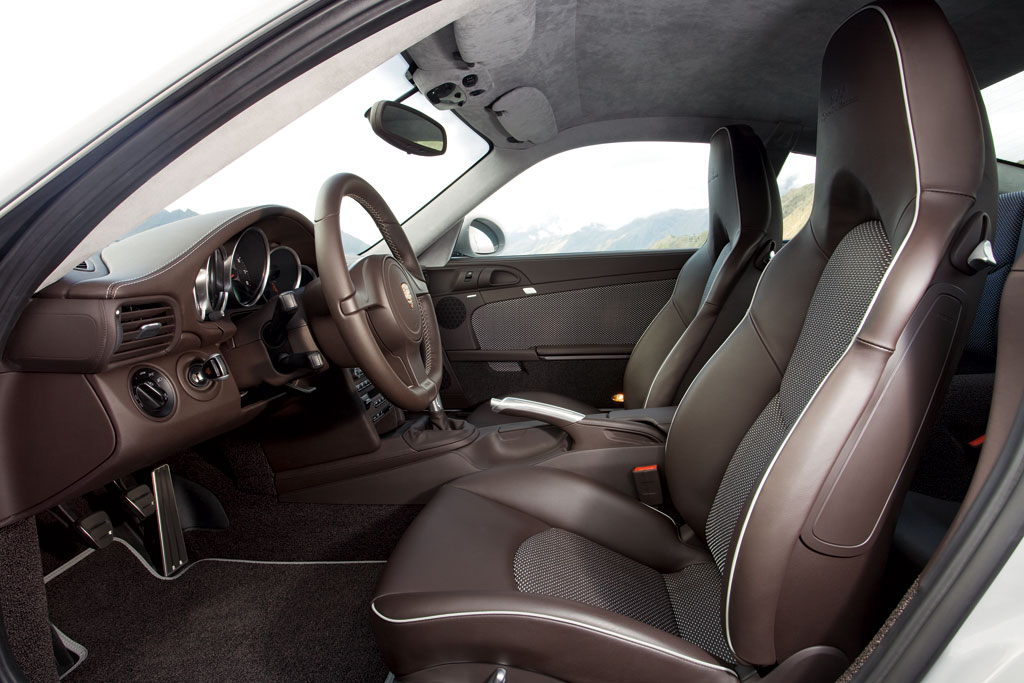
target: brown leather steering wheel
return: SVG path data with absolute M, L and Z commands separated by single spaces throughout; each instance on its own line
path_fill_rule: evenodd
M 434 310 L 422 270 L 405 233 L 381 196 L 364 179 L 352 174 L 342 173 L 330 177 L 320 189 L 315 214 L 315 247 L 320 279 L 328 309 L 352 357 L 384 395 L 401 408 L 416 411 L 426 410 L 438 394 L 442 371 L 441 343 Z M 350 271 L 344 254 L 339 213 L 343 197 L 350 197 L 361 205 L 375 221 L 390 251 L 391 255 L 370 255 L 359 260 Z M 344 365 L 348 359 L 331 359 Z

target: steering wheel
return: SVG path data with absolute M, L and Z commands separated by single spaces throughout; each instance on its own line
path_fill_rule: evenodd
M 315 249 L 322 289 L 330 314 L 352 357 L 381 392 L 394 404 L 411 411 L 425 411 L 438 394 L 442 371 L 441 341 L 435 314 L 422 269 L 407 237 L 386 202 L 365 180 L 353 174 L 344 173 L 331 176 L 320 189 L 315 212 Z M 360 259 L 350 271 L 344 254 L 339 212 L 344 197 L 350 197 L 361 205 L 373 218 L 391 253 L 371 255 Z M 343 364 L 343 359 L 331 359 Z

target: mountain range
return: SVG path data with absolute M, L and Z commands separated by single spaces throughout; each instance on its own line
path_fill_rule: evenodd
M 551 235 L 542 226 L 535 226 L 525 231 L 507 233 L 505 253 L 514 254 L 573 253 L 601 251 L 624 251 L 649 249 L 654 244 L 670 236 L 693 237 L 707 232 L 708 213 L 706 208 L 696 209 L 673 209 L 638 218 L 616 229 L 612 229 L 600 224 L 590 224 L 568 234 Z
M 708 209 L 696 209 L 673 209 L 634 219 L 621 227 L 613 229 L 598 223 L 590 224 L 569 233 L 551 234 L 548 223 L 535 225 L 525 230 L 506 233 L 505 254 L 516 255 L 669 249 L 694 249 L 706 242 L 708 226 Z M 783 238 L 789 240 L 807 223 L 813 201 L 813 183 L 789 189 L 782 197 Z
M 803 228 L 810 216 L 813 203 L 814 184 L 812 183 L 790 189 L 782 196 L 783 228 L 783 240 L 789 240 Z

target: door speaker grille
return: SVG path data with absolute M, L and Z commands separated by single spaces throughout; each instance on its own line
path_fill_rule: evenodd
M 459 327 L 465 322 L 467 311 L 463 302 L 455 297 L 444 297 L 436 304 L 435 308 L 439 325 L 443 328 L 451 330 Z

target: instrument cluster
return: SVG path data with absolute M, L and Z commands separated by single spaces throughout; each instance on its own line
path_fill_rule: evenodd
M 258 227 L 249 227 L 234 240 L 213 253 L 196 277 L 194 295 L 196 314 L 200 320 L 219 320 L 225 316 L 229 306 L 248 308 L 286 292 L 297 289 L 316 277 L 314 271 L 308 266 L 302 264 L 298 255 L 292 248 L 282 245 L 271 249 L 265 233 Z

